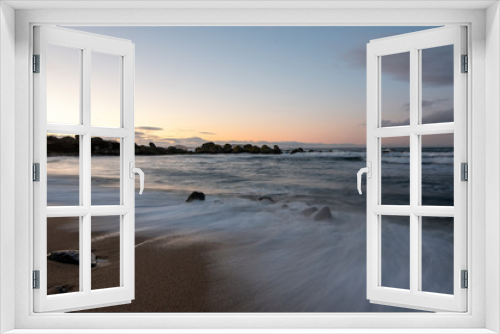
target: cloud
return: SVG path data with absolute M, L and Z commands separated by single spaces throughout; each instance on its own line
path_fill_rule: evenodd
M 422 67 L 422 81 L 424 87 L 435 87 L 453 85 L 453 51 L 452 46 L 444 46 L 422 50 Z M 383 74 L 388 76 L 395 80 L 409 82 L 409 53 L 402 53 L 382 57 L 382 68 Z M 344 53 L 343 58 L 347 65 L 356 68 L 366 69 L 366 48 L 363 46 L 348 50 Z
M 147 131 L 160 131 L 164 129 L 160 127 L 145 126 L 142 126 L 134 128 L 137 129 Z
M 203 132 L 198 132 L 199 134 L 208 135 L 215 135 L 216 133 L 211 132 L 207 132 L 201 131 Z
M 366 48 L 364 45 L 363 47 L 359 47 L 348 50 L 343 54 L 343 59 L 348 65 L 352 67 L 356 67 L 365 69 L 366 67 Z
M 399 126 L 409 125 L 409 120 L 408 118 L 402 121 L 394 121 L 382 119 L 381 124 L 382 122 L 382 127 Z
M 446 102 L 446 103 L 450 103 L 451 101 L 450 99 L 446 98 L 435 98 L 437 99 L 429 100 L 422 100 L 422 107 L 425 108 L 432 108 L 436 106 L 438 104 Z M 410 108 L 409 103 L 405 103 L 403 107 L 404 109 L 404 111 L 408 111 Z
M 453 122 L 454 118 L 454 110 L 452 109 L 447 109 L 445 110 L 437 111 L 430 114 L 422 118 L 422 122 L 425 124 L 430 123 L 432 123 Z
M 454 68 L 453 53 L 453 45 L 422 50 L 422 86 L 444 86 L 453 84 L 454 75 L 453 66 Z M 460 66 L 457 63 L 455 66 Z
M 422 117 L 422 124 L 437 123 L 449 122 L 453 122 L 454 109 L 450 108 L 452 109 L 448 109 L 430 112 L 428 115 Z M 382 121 L 382 127 L 398 126 L 409 125 L 409 120 L 408 118 L 402 121 L 395 121 L 384 119 Z

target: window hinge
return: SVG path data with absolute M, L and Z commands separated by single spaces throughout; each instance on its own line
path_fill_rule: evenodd
M 467 289 L 468 287 L 468 271 L 466 270 L 461 270 L 461 288 L 463 289 Z
M 40 180 L 40 164 L 38 163 L 34 163 L 32 172 L 33 174 L 33 178 L 32 178 L 34 182 L 39 182 Z
M 40 73 L 40 55 L 36 54 L 34 54 L 33 57 L 33 73 Z
M 468 73 L 468 55 L 462 54 L 461 57 L 461 73 Z
M 34 270 L 32 279 L 33 281 L 33 286 L 32 284 L 33 289 L 40 289 L 40 271 L 38 270 Z
M 461 181 L 468 181 L 468 164 L 466 163 L 461 163 Z

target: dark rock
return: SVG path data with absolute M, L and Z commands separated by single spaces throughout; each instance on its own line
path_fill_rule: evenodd
M 156 149 L 158 147 L 152 142 L 150 142 L 149 145 L 152 149 Z
M 71 285 L 63 285 L 61 286 L 57 285 L 47 289 L 47 294 L 51 295 L 52 294 L 58 294 L 72 292 L 74 292 L 78 289 L 75 289 L 75 287 Z
M 70 288 L 70 286 L 66 285 L 62 286 L 55 286 L 55 288 L 58 292 L 59 293 L 65 293 L 69 292 Z
M 224 153 L 231 153 L 233 150 L 232 145 L 231 145 L 227 143 L 227 144 L 224 145 L 223 149 Z
M 266 154 L 273 153 L 273 150 L 267 145 L 262 145 L 261 150 L 260 148 L 261 153 Z
M 197 192 L 195 191 L 190 194 L 191 195 L 187 198 L 186 202 L 191 202 L 196 200 L 203 201 L 205 200 L 205 194 L 201 192 Z
M 281 154 L 282 152 L 282 151 L 279 147 L 278 145 L 274 145 L 273 150 L 274 152 L 273 153 L 277 154 Z
M 261 153 L 261 149 L 257 146 L 255 145 L 251 148 L 250 153 L 257 154 Z
M 224 152 L 223 148 L 219 145 L 212 142 L 208 142 L 203 144 L 202 145 L 202 146 L 195 149 L 195 153 L 212 154 L 222 153 Z
M 74 264 L 78 265 L 79 263 L 79 251 L 77 250 L 57 250 L 59 251 L 54 251 L 50 253 L 47 255 L 47 259 L 51 261 L 69 264 Z M 97 265 L 97 256 L 93 253 L 91 253 L 91 267 L 96 267 Z
M 299 148 L 292 150 L 290 154 L 303 153 L 304 151 L 303 149 L 299 147 Z
M 314 220 L 317 221 L 324 221 L 333 219 L 330 208 L 328 207 L 324 207 L 314 216 Z
M 309 207 L 311 208 L 304 209 L 302 212 L 302 213 L 304 216 L 308 216 L 308 217 L 312 215 L 313 214 L 319 210 L 315 207 Z
M 258 198 L 259 201 L 269 203 L 275 203 L 274 199 L 270 198 L 272 197 L 266 196 L 262 196 Z
M 247 144 L 243 146 L 243 150 L 246 152 L 251 153 L 251 152 L 253 148 L 254 147 L 250 144 Z
M 232 153 L 240 153 L 244 152 L 243 148 L 241 146 L 237 145 L 232 149 Z
M 288 208 L 289 206 L 287 204 L 283 204 L 282 207 L 284 209 Z

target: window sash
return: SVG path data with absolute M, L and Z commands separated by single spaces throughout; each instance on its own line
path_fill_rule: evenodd
M 40 288 L 34 290 L 34 312 L 71 311 L 130 302 L 134 297 L 134 263 L 135 211 L 134 180 L 129 177 L 129 162 L 133 162 L 135 158 L 133 88 L 134 45 L 129 41 L 81 32 L 75 30 L 43 26 L 39 26 L 35 28 L 34 45 L 34 54 L 40 54 L 40 73 L 34 74 L 34 109 L 35 113 L 34 132 L 34 161 L 40 163 L 40 182 L 34 183 L 34 270 L 40 270 Z M 75 48 L 81 51 L 80 116 L 80 125 L 47 123 L 46 48 L 49 44 Z M 80 291 L 65 294 L 47 295 L 47 221 L 48 217 L 80 217 L 79 237 L 80 267 Z M 47 206 L 47 133 L 56 133 L 80 136 L 79 172 L 80 206 Z M 113 128 L 91 126 L 91 109 L 90 105 L 91 91 L 91 52 L 99 52 L 119 56 L 121 60 L 121 93 L 120 128 Z M 91 231 L 92 217 L 112 215 L 120 216 L 120 286 L 106 289 L 91 290 Z M 120 205 L 109 205 L 105 206 L 91 205 L 91 140 L 92 136 L 108 136 L 120 139 Z
M 372 167 L 372 177 L 367 180 L 367 297 L 374 303 L 424 310 L 465 312 L 467 308 L 467 289 L 461 289 L 461 270 L 467 270 L 467 183 L 460 180 L 460 164 L 467 161 L 467 113 L 467 76 L 460 71 L 461 55 L 467 53 L 465 40 L 466 34 L 466 27 L 453 26 L 433 29 L 371 41 L 367 46 L 367 161 Z M 421 106 L 421 49 L 454 44 L 454 123 L 420 124 Z M 421 291 L 421 220 L 423 216 L 454 217 L 454 295 L 446 295 Z M 421 193 L 421 135 L 454 133 L 454 207 L 423 206 L 419 204 Z M 381 215 L 401 215 L 410 216 L 410 290 L 381 287 Z M 381 56 L 410 52 L 410 126 L 381 127 Z M 381 205 L 381 137 L 409 136 L 410 140 L 410 205 Z

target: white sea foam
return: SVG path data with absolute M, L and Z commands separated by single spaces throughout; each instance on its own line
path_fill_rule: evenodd
M 146 172 L 146 190 L 142 196 L 136 196 L 136 233 L 151 238 L 164 236 L 193 237 L 226 245 L 212 253 L 215 260 L 212 268 L 215 273 L 235 282 L 244 282 L 245 289 L 252 297 L 237 305 L 240 311 L 313 311 L 338 312 L 393 311 L 398 309 L 368 303 L 366 299 L 366 224 L 364 196 L 358 196 L 355 185 L 355 172 L 365 165 L 365 154 L 362 150 L 316 152 L 274 156 L 238 155 L 137 157 L 136 164 Z M 425 280 L 429 282 L 448 282 L 453 269 L 449 221 L 428 230 L 425 242 L 429 267 L 439 269 L 425 271 Z M 49 203 L 62 205 L 78 196 L 78 179 L 73 158 L 51 158 L 58 167 L 49 179 Z M 423 158 L 430 160 L 422 172 L 433 177 L 424 188 L 432 195 L 431 199 L 444 201 L 449 195 L 449 187 L 435 188 L 453 165 L 438 163 L 440 159 L 453 159 L 449 152 L 432 152 Z M 113 200 L 118 190 L 112 186 L 113 174 L 109 157 L 93 157 L 95 175 L 100 182 L 93 183 L 93 201 L 104 204 Z M 402 252 L 392 251 L 390 271 L 382 274 L 395 277 L 396 283 L 408 280 L 408 273 L 404 270 L 409 258 Z M 393 250 L 391 240 L 402 240 L 407 230 L 403 223 L 386 219 L 388 226 L 383 248 Z M 313 206 L 319 209 L 326 206 L 332 209 L 332 221 L 317 221 L 302 214 L 303 210 Z M 394 192 L 407 191 L 404 186 L 407 168 L 394 167 Z M 407 152 L 392 151 L 382 161 L 400 167 L 409 157 Z M 206 195 L 206 201 L 186 203 L 185 200 L 191 191 L 203 191 Z M 431 290 L 448 289 L 448 286 L 429 286 Z M 259 200 L 261 196 L 271 197 L 275 201 Z

